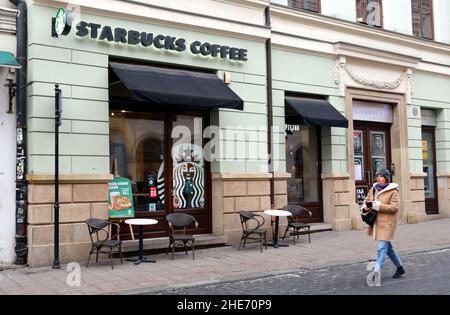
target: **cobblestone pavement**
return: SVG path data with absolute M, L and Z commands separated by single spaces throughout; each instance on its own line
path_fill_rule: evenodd
M 368 263 L 360 263 L 343 265 L 317 269 L 303 269 L 297 272 L 246 280 L 220 283 L 216 284 L 160 291 L 150 293 L 156 295 L 313 295 L 395 295 L 399 294 L 404 295 L 422 294 L 427 295 L 450 294 L 450 248 L 442 250 L 407 255 L 402 257 L 407 273 L 399 279 L 392 279 L 395 268 L 389 261 L 382 272 L 381 286 L 375 286 L 369 287 L 366 283 L 366 278 L 369 273 L 366 269 Z
M 196 250 L 195 260 L 181 252 L 176 253 L 174 260 L 164 254 L 151 255 L 156 260 L 156 264 L 145 264 L 135 265 L 129 261 L 121 265 L 116 261 L 114 270 L 112 270 L 109 260 L 91 263 L 88 269 L 83 263 L 65 265 L 59 270 L 52 270 L 50 266 L 38 268 L 15 267 L 0 271 L 0 295 L 25 294 L 136 294 L 162 291 L 197 285 L 209 285 L 220 282 L 228 282 L 272 276 L 296 280 L 306 277 L 323 284 L 321 288 L 329 288 L 327 277 L 317 277 L 328 272 L 326 268 L 337 268 L 336 279 L 345 285 L 361 282 L 361 289 L 364 289 L 364 265 L 369 260 L 375 258 L 377 244 L 367 236 L 365 230 L 354 230 L 350 231 L 315 233 L 311 235 L 311 245 L 304 236 L 294 247 L 291 240 L 285 240 L 292 246 L 275 249 L 270 247 L 261 253 L 257 244 L 251 244 L 240 250 L 233 246 Z M 405 224 L 398 226 L 394 245 L 401 255 L 409 260 L 415 257 L 407 254 L 450 248 L 450 219 L 441 219 L 411 225 Z M 388 264 L 382 281 L 386 286 L 390 286 Z M 415 265 L 411 264 L 408 268 L 408 275 L 422 274 L 414 272 Z M 338 275 L 348 274 L 343 271 L 354 270 L 346 278 Z M 405 281 L 417 278 L 407 277 Z M 291 273 L 295 276 L 285 276 Z

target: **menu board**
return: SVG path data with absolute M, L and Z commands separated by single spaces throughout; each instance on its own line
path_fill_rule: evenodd
M 135 212 L 133 202 L 132 190 L 131 185 L 131 181 L 126 178 L 115 178 L 109 183 L 108 196 L 108 200 L 109 218 L 116 218 L 135 217 Z

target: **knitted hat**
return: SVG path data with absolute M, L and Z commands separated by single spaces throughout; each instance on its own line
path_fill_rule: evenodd
M 380 175 L 385 178 L 388 183 L 390 182 L 391 175 L 389 171 L 390 170 L 385 169 L 377 171 L 376 176 Z

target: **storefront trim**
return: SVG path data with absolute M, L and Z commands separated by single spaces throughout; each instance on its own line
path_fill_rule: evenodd
M 113 174 L 94 174 L 90 175 L 70 174 L 63 174 L 59 176 L 59 182 L 62 183 L 107 183 L 113 179 Z M 44 175 L 40 174 L 38 175 L 28 174 L 27 179 L 28 183 L 33 184 L 47 184 L 54 183 L 55 177 L 53 174 Z

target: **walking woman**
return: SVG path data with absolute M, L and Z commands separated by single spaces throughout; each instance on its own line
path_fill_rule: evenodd
M 382 170 L 376 173 L 377 181 L 371 189 L 364 201 L 362 208 L 363 215 L 370 210 L 378 211 L 374 226 L 369 226 L 368 234 L 378 241 L 378 245 L 377 258 L 374 271 L 380 273 L 385 261 L 385 255 L 389 257 L 397 269 L 393 277 L 395 279 L 403 275 L 405 272 L 401 259 L 394 249 L 392 243 L 396 227 L 397 220 L 396 216 L 399 209 L 399 195 L 398 184 L 390 183 L 390 174 L 388 170 Z

